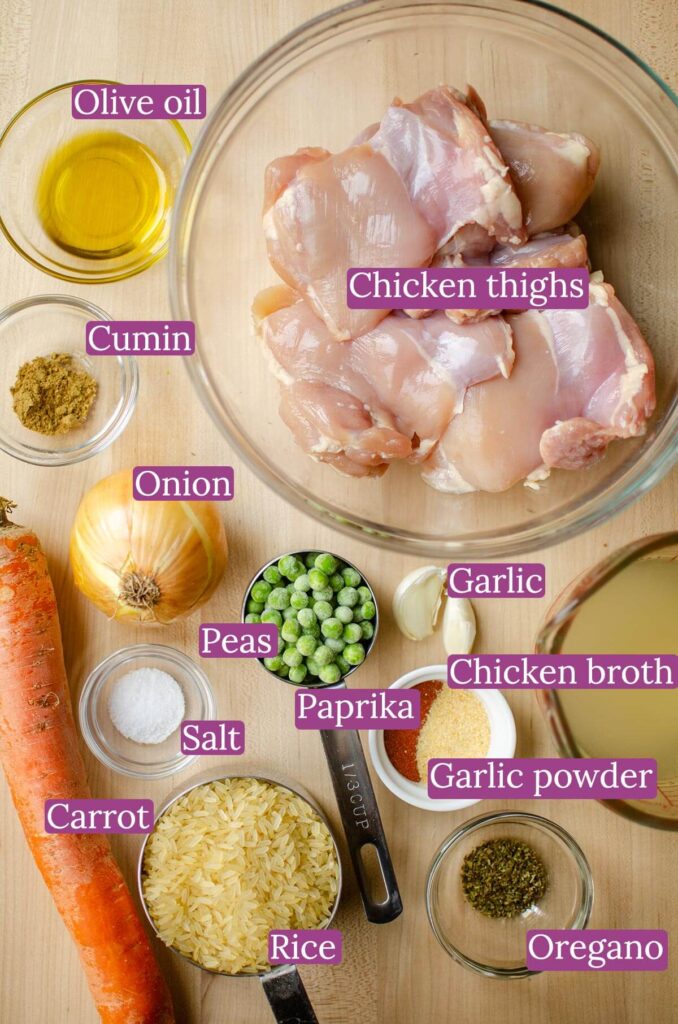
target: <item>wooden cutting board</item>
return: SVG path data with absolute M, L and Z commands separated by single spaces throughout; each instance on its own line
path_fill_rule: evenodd
M 678 972 L 674 963 L 666 974 L 553 975 L 510 984 L 481 979 L 456 966 L 435 943 L 426 919 L 423 894 L 427 869 L 437 845 L 464 816 L 420 812 L 406 807 L 375 782 L 405 904 L 403 917 L 385 928 L 366 924 L 350 876 L 338 923 L 345 933 L 345 962 L 340 968 L 309 968 L 302 972 L 322 1024 L 641 1024 L 671 1024 L 678 1005 Z M 241 592 L 252 571 L 277 549 L 338 547 L 374 580 L 384 605 L 413 561 L 341 539 L 291 510 L 239 464 L 200 407 L 181 365 L 142 360 L 142 388 L 135 419 L 120 441 L 97 458 L 57 473 L 0 457 L 1 492 L 19 503 L 22 521 L 33 524 L 48 551 L 59 599 L 70 679 L 76 695 L 88 671 L 106 654 L 149 634 L 108 622 L 73 590 L 67 564 L 67 536 L 79 498 L 98 478 L 129 464 L 234 462 L 239 478 L 237 499 L 226 510 L 232 557 L 227 582 L 209 608 L 214 620 L 237 616 Z M 0 0 L 0 122 L 4 123 L 25 101 L 54 84 L 91 75 L 125 81 L 205 82 L 212 101 L 253 58 L 298 23 L 332 6 L 324 0 L 69 0 Z M 0 791 L 0 1024 L 97 1024 L 76 955 L 26 849 L 3 781 Z M 678 901 L 675 897 L 676 836 L 634 826 L 593 802 L 540 803 L 538 810 L 568 828 L 587 851 L 597 887 L 593 926 L 664 928 L 678 937 Z M 310 788 L 338 825 L 330 782 L 318 737 L 294 731 L 290 688 L 266 684 L 256 665 L 217 663 L 209 668 L 222 717 L 244 718 L 248 729 L 246 764 L 260 764 L 296 777 Z M 677 527 L 678 477 L 676 471 L 651 494 L 602 528 L 534 557 L 547 563 L 550 598 L 580 571 L 632 537 Z M 673 0 L 568 0 L 560 6 L 585 17 L 629 46 L 668 80 L 676 84 L 678 31 Z M 266 1024 L 271 1018 L 258 982 L 208 977 L 159 949 L 161 963 L 174 991 L 180 1024 Z M 164 265 L 129 281 L 86 289 L 86 296 L 120 319 L 161 318 L 169 313 Z M 517 600 L 482 605 L 481 650 L 529 650 L 545 605 Z M 45 278 L 0 241 L 0 306 L 38 292 L 78 293 L 78 288 Z M 376 679 L 391 679 L 418 664 L 442 660 L 437 638 L 416 648 L 402 641 L 387 621 L 373 662 Z M 544 755 L 552 749 L 531 695 L 510 695 L 519 730 L 519 755 Z M 89 775 L 96 796 L 150 796 L 160 802 L 173 783 L 143 785 L 106 771 L 88 754 Z M 162 641 L 194 652 L 196 620 L 162 631 Z M 139 844 L 125 836 L 115 847 L 131 883 Z

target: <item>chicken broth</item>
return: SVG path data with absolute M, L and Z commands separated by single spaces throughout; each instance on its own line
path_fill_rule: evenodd
M 630 654 L 634 653 L 678 654 L 678 560 L 649 558 L 632 563 L 583 602 L 564 638 L 560 651 L 565 654 Z M 660 800 L 678 805 L 678 693 L 674 690 L 647 691 L 567 692 L 558 695 L 560 707 L 581 755 L 595 757 L 654 757 L 658 763 Z

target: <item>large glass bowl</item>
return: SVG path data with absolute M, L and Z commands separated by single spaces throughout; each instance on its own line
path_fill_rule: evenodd
M 655 484 L 678 457 L 678 369 L 674 338 L 678 309 L 674 277 L 678 259 L 678 239 L 674 219 L 678 180 L 678 99 L 640 59 L 584 22 L 544 5 L 513 0 L 389 0 L 370 0 L 333 10 L 300 27 L 250 66 L 227 90 L 203 130 L 184 177 L 172 229 L 170 279 L 174 316 L 196 321 L 199 350 L 186 364 L 207 411 L 254 472 L 289 503 L 352 536 L 412 553 L 443 558 L 461 552 L 482 557 L 510 555 L 556 543 L 608 518 Z M 589 238 L 594 269 L 602 269 L 649 339 L 657 362 L 658 409 L 644 438 L 613 444 L 603 462 L 579 473 L 559 471 L 537 493 L 520 485 L 503 494 L 444 495 L 427 487 L 413 466 L 395 465 L 380 480 L 353 480 L 311 460 L 297 448 L 278 416 L 278 388 L 253 335 L 249 304 L 258 290 L 277 281 L 266 257 L 261 222 L 264 167 L 273 158 L 307 144 L 340 150 L 365 126 L 378 119 L 395 94 L 409 100 L 442 81 L 461 88 L 470 81 L 484 98 L 491 116 L 535 122 L 557 130 L 584 132 L 602 146 L 602 168 L 592 197 L 578 220 Z

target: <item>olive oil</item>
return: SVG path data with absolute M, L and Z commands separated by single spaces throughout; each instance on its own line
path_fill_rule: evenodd
M 561 648 L 562 653 L 603 654 L 678 654 L 678 560 L 652 557 L 631 563 L 584 601 L 567 632 Z M 678 804 L 678 691 L 669 689 L 652 691 L 565 692 L 558 695 L 560 706 L 576 744 L 584 756 L 613 758 L 632 757 L 652 757 L 657 759 L 659 784 L 669 805 Z
M 110 259 L 135 250 L 150 250 L 166 229 L 166 217 L 171 198 L 165 173 L 152 152 L 141 142 L 120 132 L 90 131 L 78 135 L 56 149 L 46 162 L 40 176 L 36 197 L 37 211 L 46 233 L 63 250 L 87 259 Z

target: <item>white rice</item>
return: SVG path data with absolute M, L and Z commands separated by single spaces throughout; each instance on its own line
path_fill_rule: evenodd
M 143 863 L 143 895 L 161 940 L 205 968 L 230 974 L 263 972 L 269 968 L 267 956 L 268 934 L 271 929 L 312 929 L 326 926 L 337 898 L 339 868 L 332 836 L 324 822 L 306 801 L 282 786 L 251 778 L 233 778 L 198 786 L 177 800 L 160 818 L 148 840 Z

